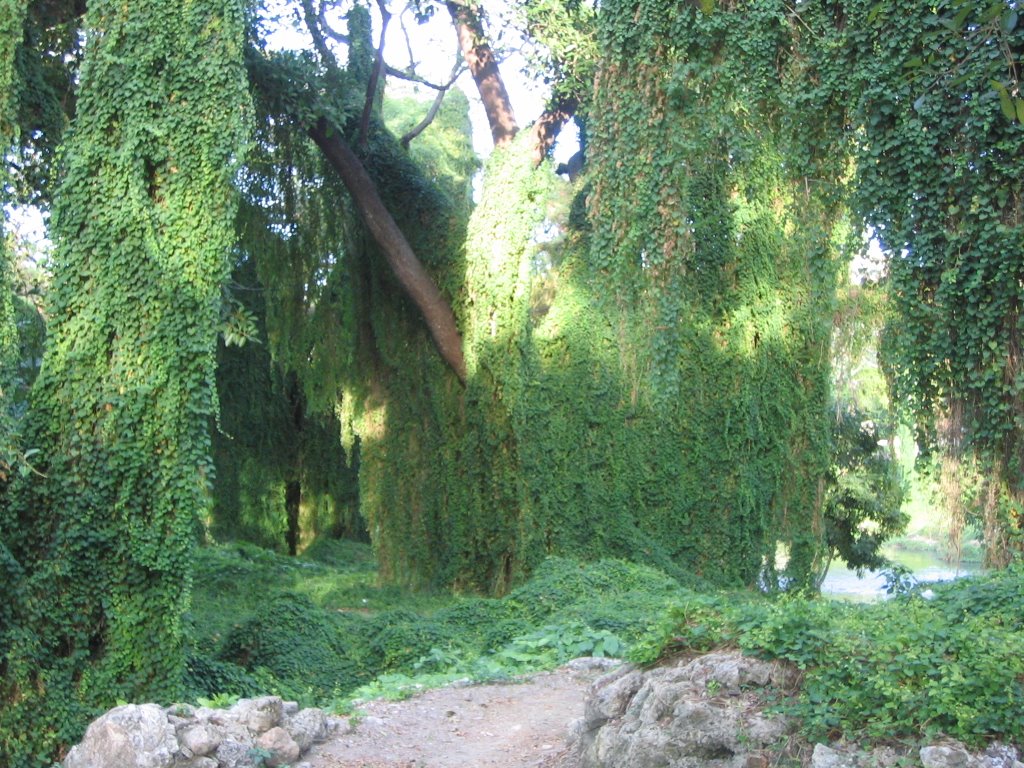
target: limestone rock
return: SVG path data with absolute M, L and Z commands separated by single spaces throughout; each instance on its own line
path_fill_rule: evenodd
M 625 713 L 627 706 L 640 688 L 643 682 L 643 673 L 628 666 L 600 678 L 594 682 L 585 704 L 585 719 L 589 725 L 598 727 L 610 720 L 620 717 Z
M 791 673 L 782 666 L 744 657 L 737 653 L 716 653 L 674 666 L 642 672 L 628 668 L 609 674 L 595 682 L 588 696 L 583 720 L 574 726 L 574 748 L 582 768 L 755 768 L 765 762 L 764 754 L 791 730 L 787 719 L 762 712 L 758 690 L 773 685 L 788 685 Z
M 181 749 L 187 749 L 193 756 L 206 756 L 212 754 L 226 737 L 224 732 L 208 722 L 195 722 L 189 721 L 183 726 L 177 729 L 177 739 Z
M 300 711 L 285 720 L 284 728 L 302 751 L 307 751 L 313 744 L 326 739 L 330 731 L 327 718 L 322 710 L 309 708 Z
M 253 699 L 241 699 L 228 710 L 228 716 L 246 727 L 254 734 L 259 735 L 280 724 L 283 714 L 283 702 L 281 698 L 276 696 L 265 696 Z
M 90 724 L 82 742 L 71 749 L 64 761 L 65 768 L 169 768 L 173 765 L 178 747 L 174 729 L 163 709 L 154 704 L 120 706 L 111 710 Z
M 219 768 L 219 764 L 216 759 L 208 756 L 200 756 L 175 763 L 175 768 Z
M 230 739 L 224 741 L 218 746 L 214 756 L 219 768 L 256 768 L 256 754 L 251 743 L 240 742 Z
M 257 746 L 271 754 L 264 762 L 270 768 L 274 768 L 292 763 L 300 756 L 301 751 L 299 746 L 284 728 L 277 726 L 260 735 L 257 740 Z
M 819 743 L 814 746 L 811 762 L 811 768 L 857 768 L 859 762 L 856 755 L 852 755 L 848 753 L 835 750 L 823 744 Z
M 939 745 L 922 747 L 919 754 L 924 768 L 967 768 L 971 756 L 962 745 L 954 743 L 950 745 Z

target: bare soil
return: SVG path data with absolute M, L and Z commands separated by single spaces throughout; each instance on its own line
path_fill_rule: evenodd
M 567 746 L 570 725 L 583 714 L 585 696 L 590 683 L 609 669 L 601 660 L 578 660 L 555 671 L 536 675 L 519 682 L 501 684 L 455 685 L 433 690 L 403 701 L 374 701 L 360 706 L 361 717 L 353 718 L 354 728 L 311 750 L 304 759 L 313 768 L 574 768 Z

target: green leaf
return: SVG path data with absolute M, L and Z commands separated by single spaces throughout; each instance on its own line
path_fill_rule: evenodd
M 699 0 L 700 10 L 706 15 L 710 15 L 713 13 L 715 6 L 715 0 Z
M 1012 121 L 1017 119 L 1017 109 L 1014 104 L 1014 100 L 1010 96 L 1006 86 L 1000 82 L 995 80 L 991 80 L 990 84 L 997 93 L 999 97 L 1001 109 L 1006 117 Z

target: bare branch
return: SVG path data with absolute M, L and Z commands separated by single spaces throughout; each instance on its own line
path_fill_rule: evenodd
M 410 66 L 409 68 L 410 72 L 414 72 L 415 62 L 415 57 L 412 46 L 411 39 L 408 29 L 405 22 L 405 14 L 409 9 L 408 3 L 399 16 L 399 21 L 400 25 L 406 45 L 407 53 Z
M 447 87 L 439 91 L 425 117 L 414 127 L 401 137 L 400 142 L 404 149 L 408 149 L 410 142 L 426 129 L 435 118 L 440 108 L 447 91 Z M 451 77 L 450 84 L 454 83 L 457 78 L 464 69 L 463 63 L 457 60 L 452 72 Z
M 387 10 L 385 0 L 378 0 L 378 7 L 381 14 L 382 22 L 375 64 L 367 88 L 363 112 L 361 118 L 358 137 L 358 142 L 361 146 L 365 147 L 374 104 L 377 97 L 378 84 L 384 65 L 383 54 L 387 28 L 391 18 L 391 13 Z
M 321 25 L 324 24 L 324 8 L 322 4 L 319 15 L 315 13 L 312 4 L 312 0 L 301 0 L 301 4 L 305 22 L 313 41 L 314 46 L 324 65 L 332 70 L 337 69 L 337 61 L 327 45 Z
M 326 39 L 328 38 L 344 45 L 351 45 L 350 37 L 332 28 L 326 18 L 326 8 L 322 3 L 318 12 L 314 14 L 311 0 L 301 0 L 302 4 L 304 19 L 312 37 L 314 45 L 319 55 L 329 67 L 336 67 L 336 60 L 327 45 Z M 413 68 L 401 69 L 390 65 L 384 62 L 384 72 L 387 76 L 417 83 L 436 91 L 444 91 L 451 87 L 461 70 L 448 82 L 443 84 L 435 83 L 418 75 Z
M 326 4 L 321 3 L 319 8 L 318 19 L 322 32 L 335 41 L 346 45 L 350 45 L 350 38 L 342 33 L 338 32 L 327 22 L 326 15 Z

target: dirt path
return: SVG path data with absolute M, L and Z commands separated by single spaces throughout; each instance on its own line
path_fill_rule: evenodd
M 582 715 L 586 691 L 590 683 L 609 668 L 602 660 L 580 660 L 520 683 L 453 686 L 433 690 L 400 702 L 375 701 L 359 707 L 365 715 L 353 731 L 312 749 L 304 759 L 313 768 L 571 768 L 565 745 L 570 724 Z

